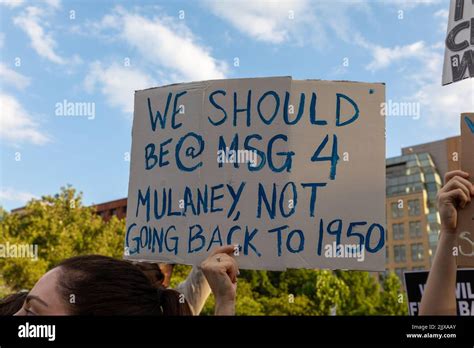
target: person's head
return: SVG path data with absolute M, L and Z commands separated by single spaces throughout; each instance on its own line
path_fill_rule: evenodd
M 22 291 L 15 293 L 8 296 L 0 300 L 0 316 L 10 316 L 14 314 L 19 311 L 22 307 L 27 295 L 28 295 L 28 291 Z
M 174 264 L 167 264 L 163 263 L 159 264 L 158 263 L 142 262 L 138 262 L 132 261 L 132 263 L 139 267 L 145 274 L 150 280 L 155 287 L 159 287 L 161 286 L 167 288 L 170 284 L 170 282 L 174 266 Z
M 161 270 L 160 266 L 156 263 L 144 262 L 131 262 L 140 269 L 147 277 L 153 286 L 157 288 L 162 287 L 166 287 L 163 283 L 165 276 Z
M 138 266 L 129 262 L 99 255 L 77 256 L 65 260 L 41 278 L 27 296 L 23 307 L 16 315 L 175 315 L 190 315 L 191 311 L 187 303 L 176 291 L 162 288 L 156 288 Z

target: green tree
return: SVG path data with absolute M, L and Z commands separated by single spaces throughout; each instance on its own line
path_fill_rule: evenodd
M 73 256 L 87 254 L 98 254 L 119 257 L 123 256 L 124 222 L 114 217 L 107 223 L 95 213 L 94 208 L 83 206 L 82 201 L 82 195 L 77 193 L 72 187 L 63 187 L 58 195 L 50 196 L 45 196 L 40 199 L 30 201 L 23 212 L 16 214 L 5 214 L 0 222 L 0 244 L 21 245 L 25 244 L 38 246 L 38 261 L 28 258 L 0 258 L 0 269 L 2 269 L 2 282 L 12 290 L 30 289 L 41 276 L 64 259 Z
M 395 273 L 391 272 L 386 276 L 382 278 L 382 287 L 381 298 L 377 307 L 377 313 L 381 315 L 408 315 L 408 310 L 407 301 L 405 293 L 401 288 L 401 283 L 398 277 Z
M 333 272 L 327 270 L 318 271 L 318 275 L 316 283 L 316 288 L 313 297 L 314 302 L 317 307 L 319 315 L 330 315 L 333 308 L 337 310 L 345 305 L 350 292 L 349 288 L 345 282 L 336 276 Z
M 320 273 L 320 271 L 304 269 L 289 269 L 286 271 L 277 273 L 279 278 L 275 279 L 278 285 L 280 291 L 287 293 L 287 294 L 304 295 L 311 298 L 315 292 L 318 276 Z
M 287 315 L 296 316 L 319 315 L 317 309 L 312 301 L 307 296 L 303 295 L 298 295 L 294 296 L 293 294 L 288 295 L 284 294 L 280 294 L 276 297 L 264 297 L 260 299 L 261 304 L 264 309 L 265 315 Z
M 121 258 L 123 253 L 125 222 L 114 217 L 106 223 L 94 211 L 93 207 L 87 207 L 82 204 L 82 195 L 70 187 L 65 187 L 56 195 L 30 201 L 26 206 L 23 212 L 15 214 L 9 213 L 0 208 L 0 244 L 38 244 L 38 260 L 34 261 L 28 258 L 0 258 L 0 298 L 12 291 L 23 289 L 30 289 L 43 274 L 64 259 L 72 256 L 88 254 L 101 254 Z M 406 301 L 400 286 L 400 282 L 395 274 L 390 274 L 379 283 L 374 275 L 368 272 L 350 271 L 337 271 L 302 269 L 290 269 L 284 272 L 242 270 L 238 282 L 236 309 L 236 315 L 329 315 L 335 307 L 337 315 L 407 315 Z M 191 266 L 175 265 L 170 287 L 174 287 L 185 279 L 191 270 Z M 202 312 L 203 315 L 212 315 L 214 311 L 214 299 L 211 295 Z
M 368 272 L 356 271 L 346 271 L 339 270 L 334 272 L 338 278 L 343 281 L 349 290 L 348 296 L 346 297 L 342 307 L 338 309 L 338 314 L 345 315 L 372 315 L 377 314 L 377 305 L 380 299 L 380 287 L 376 277 Z
M 253 288 L 253 294 L 257 293 L 257 300 L 263 304 L 264 312 L 267 315 L 328 315 L 334 307 L 341 306 L 348 291 L 347 286 L 330 271 L 322 270 L 298 269 L 290 269 L 284 272 L 266 272 L 266 277 L 270 282 L 269 289 L 262 290 L 262 284 L 257 288 Z
M 273 284 L 275 283 L 271 275 L 275 272 L 263 271 L 256 271 L 242 270 L 239 279 L 244 279 L 248 282 L 253 291 L 261 295 L 266 296 L 276 296 L 278 293 L 278 288 Z
M 0 207 L 0 220 L 1 222 L 8 213 L 1 205 Z

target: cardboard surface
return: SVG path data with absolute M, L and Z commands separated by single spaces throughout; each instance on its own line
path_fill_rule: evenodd
M 451 0 L 450 5 L 448 27 L 445 45 L 445 53 L 442 82 L 442 86 L 474 76 L 474 0 Z
M 125 258 L 137 260 L 154 260 L 173 263 L 196 264 L 202 261 L 210 251 L 221 244 L 239 245 L 237 260 L 241 268 L 279 270 L 290 268 L 311 268 L 385 270 L 385 120 L 380 111 L 385 98 L 385 85 L 378 83 L 341 82 L 312 80 L 296 81 L 289 77 L 236 79 L 195 82 L 148 89 L 135 92 L 135 101 L 125 247 Z M 218 163 L 224 159 L 228 162 L 238 160 L 245 163 Z M 248 159 L 256 155 L 255 167 Z
M 459 255 L 457 258 L 457 264 L 462 267 L 474 267 L 474 205 L 472 202 L 463 209 L 458 212 L 458 223 L 457 227 L 458 231 Z M 461 169 L 471 174 L 470 180 L 474 183 L 474 113 L 462 113 L 461 118 Z

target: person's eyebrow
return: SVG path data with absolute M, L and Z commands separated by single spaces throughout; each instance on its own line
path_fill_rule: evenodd
M 26 298 L 26 303 L 28 303 L 32 300 L 36 300 L 37 301 L 44 306 L 48 307 L 48 304 L 43 300 L 39 297 L 34 295 L 28 295 Z

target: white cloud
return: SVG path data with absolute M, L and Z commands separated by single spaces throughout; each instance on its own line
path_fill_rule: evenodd
M 163 67 L 175 70 L 183 78 L 188 80 L 220 79 L 225 77 L 225 73 L 226 67 L 224 63 L 213 58 L 210 54 L 208 49 L 197 44 L 195 39 L 191 32 L 183 25 L 179 26 L 170 21 L 151 20 L 135 15 L 124 15 L 124 26 L 122 35 L 129 44 L 141 52 L 143 57 L 159 62 Z
M 102 62 L 93 62 L 84 81 L 84 85 L 87 91 L 92 92 L 97 89 L 106 97 L 106 101 L 111 105 L 119 108 L 126 113 L 132 113 L 133 107 L 134 91 L 152 87 L 159 84 L 197 80 L 218 79 L 226 78 L 227 64 L 212 57 L 209 49 L 199 44 L 198 40 L 186 26 L 166 17 L 158 18 L 147 18 L 138 14 L 128 12 L 121 8 L 117 8 L 114 12 L 103 17 L 99 22 L 88 23 L 94 35 L 113 32 L 113 37 L 123 41 L 140 54 L 139 58 L 146 62 L 141 69 L 131 66 L 127 67 L 116 63 L 106 67 Z M 160 83 L 154 78 L 160 76 Z M 167 70 L 164 76 L 163 70 Z
M 468 79 L 445 86 L 441 86 L 441 81 L 442 69 L 444 57 L 443 52 L 444 46 L 437 45 L 429 50 L 430 57 L 426 64 L 421 63 L 419 71 L 406 77 L 417 84 L 417 88 L 415 93 L 406 98 L 420 103 L 423 119 L 429 127 L 434 130 L 445 131 L 455 134 L 459 134 L 459 115 L 463 112 L 469 112 L 474 110 L 474 79 Z
M 421 103 L 421 108 L 424 119 L 431 128 L 441 131 L 447 131 L 453 134 L 459 134 L 459 115 L 464 112 L 471 112 L 474 108 L 474 79 L 468 79 L 445 86 L 441 86 L 439 71 L 437 73 L 438 79 L 428 82 L 420 87 L 413 97 L 413 101 L 417 101 Z
M 25 204 L 32 199 L 37 199 L 38 197 L 31 193 L 23 191 L 16 190 L 12 188 L 0 188 L 0 201 L 5 201 L 19 203 L 17 204 L 23 205 Z
M 345 41 L 350 40 L 348 35 L 351 21 L 348 14 L 351 9 L 368 10 L 370 6 L 362 0 L 355 0 L 342 2 L 332 1 L 289 0 L 280 2 L 272 1 L 241 1 L 237 0 L 221 1 L 209 0 L 205 2 L 208 9 L 216 16 L 227 22 L 241 33 L 258 41 L 274 44 L 291 43 L 298 45 L 302 45 L 310 43 L 323 47 L 329 44 L 328 36 L 333 32 L 338 38 Z
M 445 33 L 447 32 L 447 28 L 449 16 L 449 10 L 445 9 L 440 9 L 434 13 L 434 16 L 435 18 L 440 20 L 439 27 L 440 32 Z
M 39 145 L 45 144 L 50 140 L 49 137 L 39 130 L 38 126 L 30 117 L 28 113 L 14 97 L 0 92 L 0 138 L 4 139 L 15 145 L 19 143 L 28 142 Z
M 289 0 L 284 2 L 254 1 L 207 1 L 206 4 L 213 14 L 227 21 L 238 30 L 256 40 L 278 44 L 288 40 L 291 32 L 295 29 L 296 24 L 304 13 L 308 13 L 311 4 L 306 0 Z
M 384 0 L 384 3 L 390 4 L 402 9 L 411 9 L 421 5 L 435 5 L 441 3 L 442 0 Z
M 166 69 L 168 75 L 173 77 L 174 82 L 181 82 L 195 80 L 218 79 L 225 78 L 227 69 L 225 62 L 215 59 L 208 48 L 199 44 L 198 40 L 184 23 L 180 23 L 173 19 L 166 17 L 147 18 L 139 14 L 131 13 L 120 8 L 115 10 L 113 14 L 106 15 L 100 22 L 96 24 L 95 28 L 104 30 L 111 29 L 119 32 L 117 36 L 142 55 L 140 56 L 155 68 Z
M 120 18 L 118 14 L 119 13 L 124 13 L 124 9 L 117 8 L 116 12 L 118 12 L 118 13 L 108 14 L 103 17 L 99 22 L 96 22 L 92 23 L 96 30 L 101 31 L 99 30 L 106 29 L 114 28 L 116 29 L 120 28 L 120 24 L 121 22 Z
M 14 8 L 19 6 L 23 4 L 25 2 L 22 0 L 0 0 L 0 4 L 6 6 L 10 8 Z
M 444 136 L 446 131 L 452 134 L 459 134 L 459 117 L 460 113 L 474 110 L 474 79 L 468 79 L 445 86 L 441 86 L 444 46 L 443 41 L 433 45 L 427 45 L 422 41 L 417 42 L 403 46 L 383 47 L 367 43 L 362 40 L 357 40 L 358 44 L 370 50 L 374 58 L 366 69 L 376 70 L 390 67 L 392 64 L 405 62 L 409 59 L 414 61 L 410 69 L 405 69 L 404 83 L 408 86 L 406 96 L 402 98 L 405 100 L 420 103 L 422 121 L 432 130 L 433 134 L 439 131 L 439 136 Z
M 111 105 L 121 108 L 123 112 L 129 113 L 133 112 L 134 91 L 151 87 L 157 84 L 146 74 L 136 68 L 122 66 L 115 63 L 105 68 L 100 62 L 95 62 L 91 64 L 89 72 L 84 81 L 85 88 L 88 92 L 92 93 L 98 88 L 103 95 L 105 95 L 107 102 Z
M 240 32 L 256 40 L 276 44 L 286 43 L 303 44 L 313 43 L 320 47 L 325 47 L 332 42 L 327 38 L 334 34 L 339 40 L 350 42 L 352 38 L 357 32 L 353 23 L 354 11 L 359 11 L 365 13 L 369 22 L 377 15 L 375 6 L 390 6 L 402 9 L 409 9 L 422 5 L 433 5 L 438 3 L 442 0 L 382 0 L 372 1 L 364 0 L 330 1 L 293 0 L 277 1 L 266 0 L 258 1 L 251 1 L 229 0 L 225 1 L 207 0 L 203 4 L 215 15 L 227 22 Z
M 23 75 L 15 71 L 8 68 L 5 64 L 1 63 L 0 64 L 0 77 L 4 83 L 12 85 L 17 88 L 19 89 L 23 89 L 29 85 L 30 83 L 30 78 Z
M 444 50 L 444 42 L 440 41 L 432 45 L 428 45 L 423 41 L 418 41 L 404 45 L 398 45 L 391 47 L 386 47 L 372 43 L 366 39 L 360 33 L 356 32 L 352 34 L 356 45 L 365 49 L 371 54 L 372 59 L 365 68 L 374 72 L 378 70 L 387 68 L 393 64 L 403 62 L 407 60 L 413 60 L 420 64 L 422 73 L 413 76 L 417 78 L 417 81 L 424 80 L 426 75 L 433 74 L 440 75 L 440 65 L 442 65 L 442 57 L 439 51 Z M 431 5 L 441 2 L 438 0 L 419 0 L 415 1 L 403 0 L 385 0 L 386 3 L 402 5 L 406 5 L 411 4 L 412 7 L 420 5 Z M 447 9 L 440 9 L 433 13 L 434 18 L 439 19 L 445 33 L 449 12 Z
M 14 23 L 26 33 L 30 39 L 32 48 L 37 52 L 37 54 L 57 64 L 63 64 L 66 62 L 64 58 L 57 54 L 55 50 L 57 45 L 56 41 L 53 38 L 51 33 L 46 32 L 41 24 L 44 20 L 45 11 L 37 7 L 30 6 L 18 16 L 14 18 Z
M 420 103 L 422 121 L 430 128 L 433 135 L 445 136 L 446 132 L 453 134 L 459 134 L 459 113 L 474 110 L 474 79 L 468 79 L 445 86 L 441 85 L 442 70 L 444 57 L 444 42 L 440 41 L 432 45 L 419 41 L 406 45 L 390 47 L 385 47 L 368 42 L 360 36 L 356 35 L 355 43 L 359 46 L 368 50 L 372 56 L 372 60 L 365 68 L 374 72 L 381 69 L 391 68 L 396 64 L 403 65 L 403 82 L 407 87 L 405 96 L 401 99 Z M 446 21 L 447 11 L 442 10 L 435 12 L 434 17 Z
M 57 9 L 61 7 L 61 0 L 43 0 L 46 4 L 52 7 Z
M 4 5 L 11 8 L 15 8 L 20 6 L 24 4 L 26 2 L 23 0 L 0 0 L 0 5 Z M 61 5 L 61 0 L 40 0 L 43 2 L 47 5 L 52 7 L 55 8 L 59 8 Z
M 445 9 L 440 9 L 434 13 L 434 17 L 441 18 L 447 21 L 449 16 L 449 10 Z
M 416 59 L 422 61 L 426 60 L 431 54 L 429 49 L 423 41 L 418 41 L 408 45 L 389 47 L 385 47 L 368 42 L 360 36 L 356 36 L 355 43 L 368 50 L 372 56 L 372 61 L 365 67 L 369 70 L 374 71 L 388 67 L 392 64 L 407 59 Z

